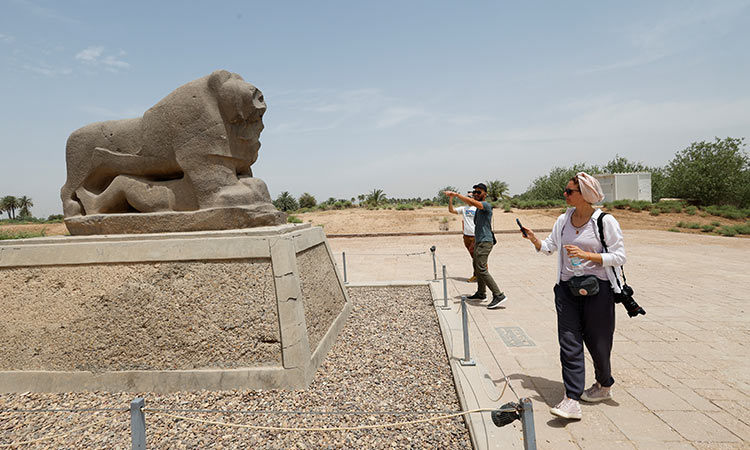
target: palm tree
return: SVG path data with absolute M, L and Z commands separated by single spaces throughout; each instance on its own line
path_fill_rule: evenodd
M 297 201 L 288 191 L 284 191 L 272 202 L 275 207 L 280 210 L 285 212 L 295 210 L 299 208 Z
M 509 188 L 507 183 L 503 181 L 497 180 L 487 181 L 486 183 L 488 191 L 488 195 L 492 201 L 496 201 L 502 199 L 506 197 L 506 193 Z
M 17 197 L 11 196 L 4 196 L 0 202 L 0 206 L 2 210 L 7 212 L 9 219 L 15 219 L 15 209 L 19 206 Z
M 383 191 L 384 190 L 378 189 L 373 189 L 373 191 L 367 195 L 367 202 L 374 206 L 378 206 L 382 202 L 386 201 L 386 196 Z
M 32 199 L 26 196 L 22 196 L 22 197 L 18 199 L 19 215 L 21 217 L 27 217 L 31 216 L 29 209 L 34 206 Z

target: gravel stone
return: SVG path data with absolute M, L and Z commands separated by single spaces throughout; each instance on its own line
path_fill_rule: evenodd
M 428 287 L 348 288 L 353 308 L 347 323 L 307 390 L 258 390 L 179 392 L 170 394 L 97 392 L 0 394 L 0 445 L 68 432 L 78 427 L 91 426 L 71 434 L 27 445 L 22 448 L 47 449 L 95 448 L 130 449 L 129 405 L 134 397 L 145 397 L 147 409 L 204 409 L 241 411 L 245 413 L 169 412 L 174 415 L 235 424 L 295 427 L 353 426 L 399 422 L 434 416 L 423 411 L 459 411 L 460 407 Z M 376 429 L 331 432 L 263 431 L 197 423 L 146 411 L 147 444 L 149 448 L 189 449 L 218 448 L 323 449 L 378 448 L 471 448 L 471 443 L 463 418 L 458 417 L 425 423 Z M 6 410 L 8 409 L 112 408 L 120 411 L 45 412 L 27 413 Z M 271 411 L 299 411 L 303 414 L 278 414 Z M 310 414 L 323 411 L 348 414 Z M 359 412 L 388 412 L 392 414 L 368 414 Z

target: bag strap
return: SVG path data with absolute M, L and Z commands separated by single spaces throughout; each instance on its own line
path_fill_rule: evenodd
M 605 212 L 601 212 L 597 220 L 597 223 L 600 240 L 604 249 L 604 251 L 608 253 L 608 248 L 604 238 L 603 223 L 604 217 L 609 214 Z M 620 282 L 614 267 L 613 265 L 611 268 L 614 274 L 619 288 L 621 288 Z M 620 266 L 623 279 L 623 284 L 627 284 L 623 266 Z

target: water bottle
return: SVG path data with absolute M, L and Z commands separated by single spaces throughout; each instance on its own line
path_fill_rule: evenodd
M 579 257 L 571 257 L 570 259 L 574 276 L 583 276 L 584 272 L 582 264 L 583 260 Z

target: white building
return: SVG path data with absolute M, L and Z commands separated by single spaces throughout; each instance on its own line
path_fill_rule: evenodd
M 652 201 L 651 181 L 651 173 L 646 172 L 630 173 L 600 174 L 593 175 L 600 181 L 605 195 L 603 202 L 611 202 L 617 200 L 644 200 L 650 202 Z

